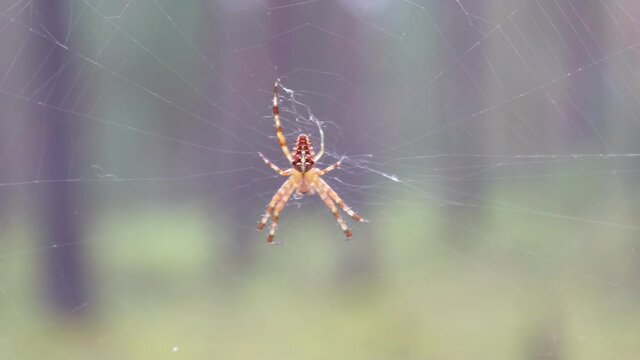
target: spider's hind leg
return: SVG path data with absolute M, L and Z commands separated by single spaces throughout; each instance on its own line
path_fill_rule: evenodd
M 276 132 L 276 136 L 278 140 L 280 146 L 285 156 L 290 163 L 292 161 L 292 157 L 289 149 L 286 143 L 286 140 L 282 131 L 282 127 L 279 114 L 280 114 L 278 99 L 278 90 L 280 86 L 280 79 L 277 79 L 274 85 L 272 105 L 273 116 L 275 124 Z

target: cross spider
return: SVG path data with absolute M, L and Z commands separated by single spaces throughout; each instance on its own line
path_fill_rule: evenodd
M 280 244 L 274 241 L 274 236 L 280 213 L 286 204 L 291 195 L 295 192 L 296 196 L 312 195 L 316 192 L 331 212 L 349 241 L 352 237 L 352 233 L 341 216 L 336 205 L 346 212 L 350 217 L 359 222 L 367 222 L 363 218 L 346 205 L 338 195 L 321 177 L 340 166 L 339 161 L 321 170 L 313 167 L 324 153 L 324 142 L 322 138 L 319 153 L 315 154 L 309 138 L 305 133 L 299 135 L 293 148 L 293 156 L 290 152 L 283 134 L 279 117 L 278 92 L 280 85 L 279 79 L 277 79 L 274 86 L 273 105 L 273 115 L 275 123 L 276 135 L 280 146 L 286 158 L 292 167 L 284 171 L 267 159 L 262 153 L 258 153 L 265 163 L 268 166 L 280 175 L 288 178 L 274 195 L 268 205 L 266 211 L 257 226 L 257 230 L 263 230 L 270 216 L 273 216 L 267 240 L 268 244 Z

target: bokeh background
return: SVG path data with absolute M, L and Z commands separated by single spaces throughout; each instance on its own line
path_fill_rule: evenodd
M 640 4 L 634 0 L 323 0 L 0 0 L 0 359 L 640 359 L 640 116 Z M 308 132 L 318 149 L 320 127 L 325 133 L 327 151 L 322 166 L 344 157 L 343 166 L 326 179 L 370 223 L 350 224 L 355 236 L 349 243 L 317 196 L 290 200 L 276 235 L 285 245 L 269 247 L 254 226 L 282 180 L 258 159 L 259 150 L 284 169 L 287 165 L 275 139 L 270 107 L 273 83 L 278 76 L 287 90 L 280 93 L 284 129 L 290 144 L 299 132 Z

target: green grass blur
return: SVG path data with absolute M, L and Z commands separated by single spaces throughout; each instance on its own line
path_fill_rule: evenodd
M 256 258 L 250 271 L 231 271 L 217 263 L 216 250 L 227 237 L 225 224 L 210 214 L 170 209 L 140 208 L 101 217 L 92 232 L 99 235 L 87 242 L 93 298 L 76 312 L 54 317 L 47 309 L 38 275 L 42 257 L 55 248 L 38 248 L 27 222 L 16 219 L 8 229 L 13 244 L 31 243 L 31 247 L 6 251 L 2 259 L 2 320 L 0 324 L 0 359 L 494 359 L 560 358 L 565 359 L 632 359 L 640 356 L 640 314 L 636 289 L 629 285 L 633 240 L 624 229 L 502 210 L 486 211 L 483 228 L 472 226 L 465 250 L 447 242 L 441 209 L 412 205 L 409 198 L 400 198 L 381 214 L 372 214 L 372 223 L 354 227 L 355 239 L 344 243 L 330 216 L 301 218 L 292 214 L 277 234 L 287 245 L 272 248 L 264 244 L 263 234 L 255 234 Z M 373 241 L 376 251 L 375 272 L 362 275 L 340 270 L 337 259 L 350 247 L 357 249 Z M 631 213 L 619 205 L 617 219 L 632 223 Z M 491 198 L 508 200 L 524 194 L 515 190 Z M 528 193 L 533 208 L 540 209 L 541 194 Z M 78 315 L 87 309 L 90 315 L 84 318 Z

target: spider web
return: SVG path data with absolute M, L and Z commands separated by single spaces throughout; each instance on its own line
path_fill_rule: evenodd
M 312 354 L 322 359 L 338 349 L 354 358 L 476 358 L 634 358 L 640 355 L 637 295 L 640 258 L 635 252 L 640 228 L 638 200 L 640 7 L 631 0 L 393 1 L 275 1 L 67 0 L 55 17 L 34 0 L 0 1 L 0 104 L 0 221 L 2 225 L 0 295 L 2 356 L 9 358 L 39 358 L 52 351 L 67 359 L 98 353 L 119 358 L 253 357 L 259 353 L 288 358 Z M 291 198 L 275 235 L 286 245 L 268 248 L 254 226 L 283 179 L 264 166 L 257 153 L 261 152 L 280 168 L 288 167 L 276 140 L 270 106 L 275 78 L 283 80 L 280 101 L 283 129 L 290 147 L 298 133 L 308 133 L 317 150 L 322 137 L 327 148 L 320 167 L 342 160 L 342 166 L 325 179 L 346 202 L 370 221 L 367 225 L 348 222 L 355 238 L 348 244 L 318 197 Z M 47 204 L 62 188 L 71 200 L 58 211 L 74 215 L 72 236 L 52 241 Z M 84 274 L 48 267 L 49 261 L 73 248 Z M 63 310 L 51 311 L 51 292 L 63 298 Z M 329 337 L 331 348 L 312 340 Z

